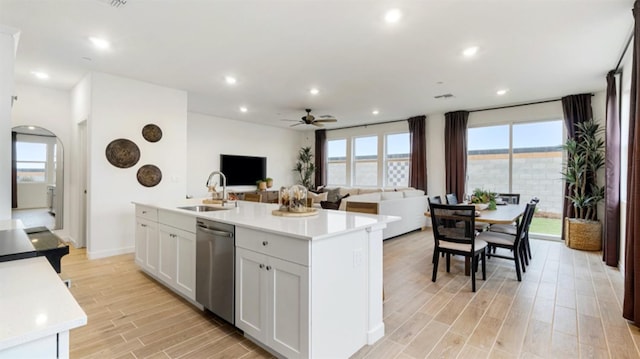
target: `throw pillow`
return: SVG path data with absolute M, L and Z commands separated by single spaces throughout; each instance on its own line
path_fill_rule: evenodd
M 340 198 L 336 201 L 321 201 L 320 204 L 323 209 L 329 209 L 338 210 L 340 206 L 342 199 L 349 197 L 349 194 L 348 194 L 343 197 L 338 197 Z
M 326 188 L 328 194 L 327 195 L 327 201 L 330 202 L 338 202 L 338 201 L 340 198 L 340 188 L 338 187 L 339 188 L 327 189 Z

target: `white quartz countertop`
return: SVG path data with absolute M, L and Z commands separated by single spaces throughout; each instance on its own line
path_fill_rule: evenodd
M 224 208 L 230 208 L 225 210 L 206 212 L 197 212 L 181 209 L 177 207 L 202 204 L 202 199 L 190 199 L 179 202 L 167 203 L 132 202 L 133 203 L 181 213 L 197 217 L 278 234 L 282 234 L 303 239 L 316 240 L 367 228 L 380 226 L 385 227 L 387 223 L 400 220 L 400 217 L 393 216 L 364 214 L 334 210 L 319 209 L 317 214 L 307 217 L 285 217 L 272 215 L 272 211 L 277 209 L 279 205 L 244 201 L 237 201 L 237 207 L 232 203 L 227 203 Z M 208 205 L 216 207 L 222 207 L 219 205 Z
M 81 326 L 86 325 L 87 317 L 66 286 L 51 266 L 45 257 L 37 257 L 0 263 L 0 351 L 8 348 Z

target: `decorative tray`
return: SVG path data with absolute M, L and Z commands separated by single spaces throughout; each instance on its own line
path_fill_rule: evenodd
M 314 208 L 307 208 L 306 212 L 294 212 L 275 210 L 272 211 L 272 215 L 276 216 L 291 217 L 303 217 L 312 216 L 318 214 L 318 210 Z

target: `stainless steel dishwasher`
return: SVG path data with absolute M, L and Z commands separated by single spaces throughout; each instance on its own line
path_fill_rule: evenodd
M 196 301 L 212 312 L 230 323 L 234 324 L 235 260 L 235 226 L 198 218 L 196 236 Z

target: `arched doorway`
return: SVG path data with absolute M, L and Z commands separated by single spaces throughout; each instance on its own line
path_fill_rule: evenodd
M 63 228 L 64 167 L 63 162 L 63 145 L 57 136 L 47 129 L 35 126 L 17 126 L 12 128 L 12 218 L 21 220 L 26 228 L 38 227 L 42 226 L 54 230 L 58 230 Z

